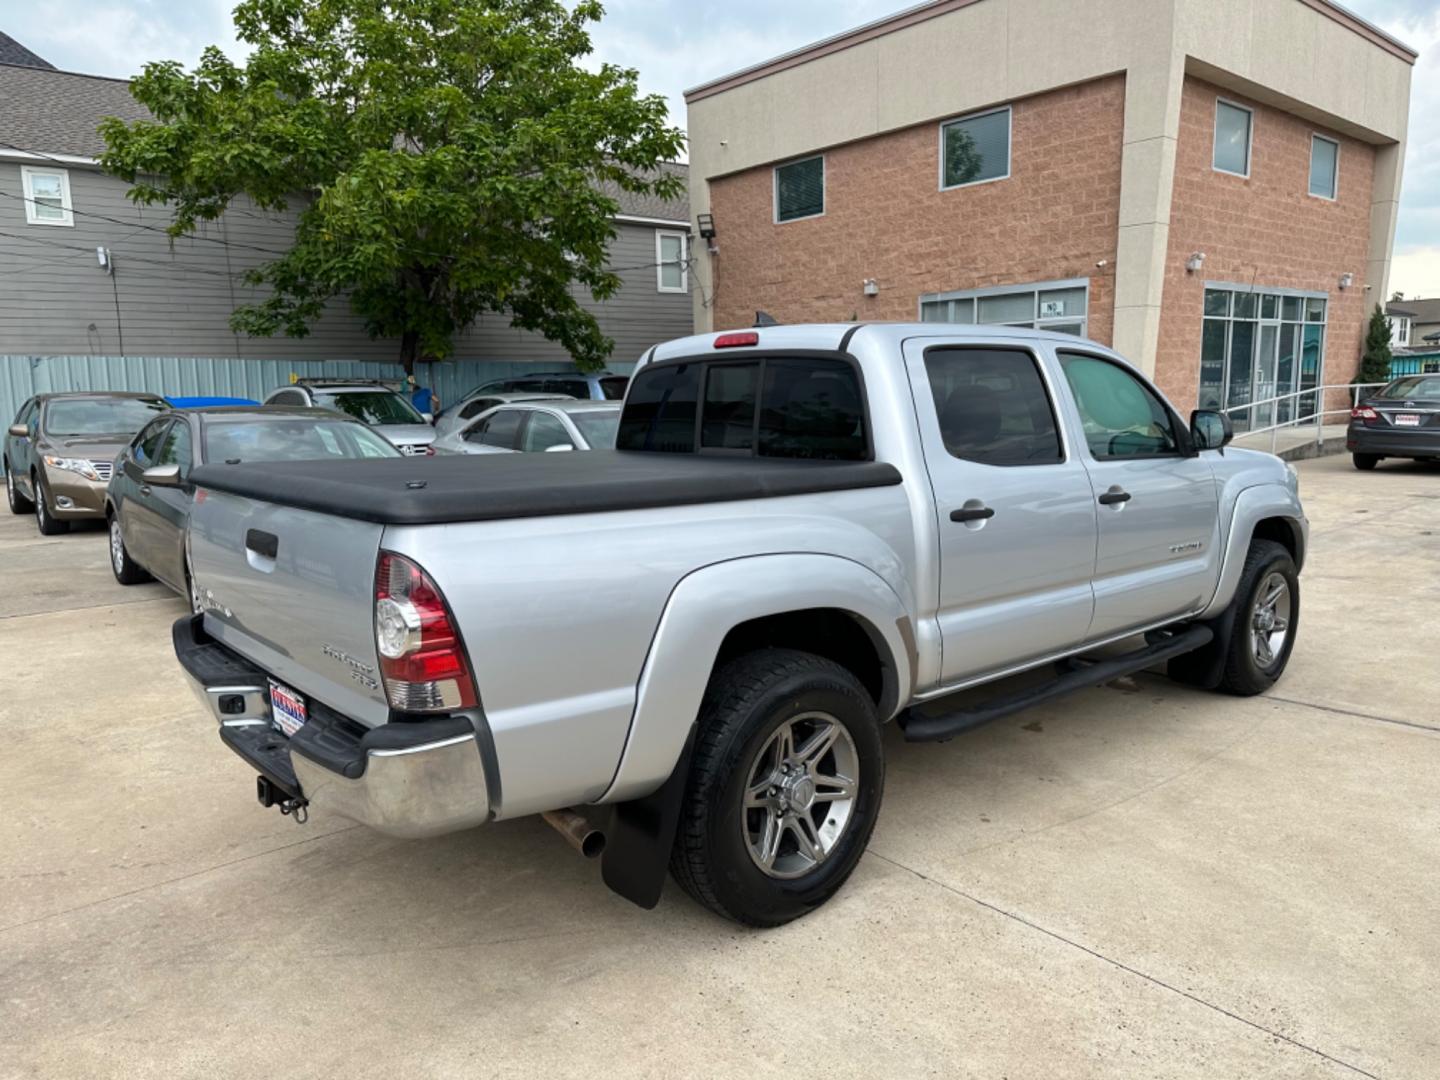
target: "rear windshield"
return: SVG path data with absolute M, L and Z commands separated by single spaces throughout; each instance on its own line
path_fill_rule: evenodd
M 319 421 L 305 417 L 279 419 L 222 421 L 210 421 L 205 425 L 204 452 L 206 462 L 235 464 L 240 462 L 379 458 L 401 456 L 400 452 L 386 440 L 362 424 L 339 421 Z
M 90 399 L 64 399 L 52 401 L 46 406 L 44 427 L 47 434 L 59 436 L 76 436 L 136 433 L 158 414 L 167 410 L 169 405 L 158 399 L 130 398 L 94 398 Z
M 592 449 L 609 449 L 614 447 L 619 423 L 620 413 L 618 408 L 614 410 L 575 412 L 568 415 Z
M 769 357 L 750 361 L 701 361 L 667 364 L 645 369 L 633 378 L 620 423 L 616 446 L 620 449 L 668 452 L 718 452 L 801 459 L 866 460 L 870 457 L 860 382 L 856 369 L 845 360 L 818 358 Z
M 629 382 L 629 376 L 608 376 L 600 378 L 599 382 L 604 398 L 608 400 L 622 400 Z
M 333 393 L 316 392 L 315 397 L 317 405 L 339 411 L 371 425 L 403 424 L 421 424 L 425 422 L 419 412 L 399 394 L 382 390 Z
M 1440 398 L 1440 376 L 1405 378 L 1398 380 L 1380 390 L 1377 396 L 1386 399 L 1429 398 Z

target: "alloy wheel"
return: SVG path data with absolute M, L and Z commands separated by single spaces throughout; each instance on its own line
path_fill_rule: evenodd
M 1263 581 L 1257 593 L 1250 620 L 1250 636 L 1252 651 L 1256 664 L 1262 669 L 1271 667 L 1282 654 L 1290 631 L 1293 604 L 1290 586 L 1284 575 L 1273 571 Z
M 799 877 L 823 863 L 835 849 L 850 824 L 859 787 L 859 757 L 849 732 L 837 718 L 824 712 L 808 712 L 786 720 L 766 741 L 747 770 L 741 827 L 746 846 L 755 865 L 767 876 L 784 879 Z
M 122 532 L 117 518 L 112 515 L 109 525 L 109 541 L 112 566 L 116 575 L 123 575 L 125 568 L 125 551 Z

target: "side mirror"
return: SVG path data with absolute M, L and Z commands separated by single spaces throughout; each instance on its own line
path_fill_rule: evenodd
M 434 414 L 430 412 L 423 412 L 422 416 L 425 422 L 433 425 L 436 418 Z
M 1196 410 L 1191 413 L 1190 429 L 1194 446 L 1198 450 L 1214 449 L 1223 452 L 1223 448 L 1233 440 L 1234 434 L 1232 422 L 1228 414 L 1215 410 Z
M 8 431 L 8 436 L 19 438 L 29 438 L 29 429 L 27 425 L 17 423 L 9 426 Z
M 180 467 L 177 463 L 169 465 L 154 466 L 145 470 L 142 474 L 142 482 L 154 487 L 178 488 L 184 485 Z
M 574 447 L 568 443 L 566 444 L 557 444 L 546 447 L 545 452 L 549 453 L 556 452 L 566 452 L 573 451 Z

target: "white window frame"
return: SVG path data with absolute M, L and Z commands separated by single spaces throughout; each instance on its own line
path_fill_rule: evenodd
M 1013 108 L 1009 104 L 946 119 L 939 124 L 938 133 L 938 191 L 948 191 L 1011 179 L 1013 162 Z M 950 185 L 945 184 L 945 132 L 948 127 L 963 122 L 1002 112 L 1007 113 L 1007 148 L 1005 172 L 998 176 Z
M 828 208 L 828 168 L 827 155 L 822 153 L 795 158 L 776 165 L 772 171 L 772 219 L 774 224 L 781 225 L 824 217 Z M 781 168 L 816 160 L 820 160 L 822 173 L 822 210 L 818 213 L 780 220 L 778 197 L 778 174 Z
M 1248 179 L 1253 169 L 1253 156 L 1256 130 L 1255 109 L 1230 99 L 1217 96 L 1212 125 L 1212 171 L 1226 175 L 1237 176 Z M 1241 173 L 1219 167 L 1215 162 L 1218 145 L 1218 123 L 1219 109 L 1222 104 L 1244 112 L 1249 115 L 1248 135 L 1245 158 L 1246 168 L 1245 172 Z
M 688 293 L 688 232 L 680 230 L 656 230 L 655 235 L 656 267 L 656 283 L 657 293 Z M 680 253 L 679 264 L 681 272 L 681 285 L 677 287 L 666 286 L 663 282 L 663 271 L 666 265 L 675 265 L 664 260 L 662 245 L 662 238 L 667 236 L 678 237 L 680 242 Z
M 1307 193 L 1312 197 L 1334 202 L 1338 200 L 1340 153 L 1341 147 L 1337 139 L 1312 131 L 1312 139 L 1310 167 L 1307 173 Z M 1332 191 L 1330 195 L 1318 194 L 1310 189 L 1310 176 L 1313 172 L 1314 153 L 1316 141 L 1322 141 L 1330 144 L 1335 148 L 1334 169 L 1332 180 Z
M 21 172 L 27 224 L 35 225 L 73 227 L 73 209 L 68 170 L 49 168 L 33 168 L 22 165 Z M 33 187 L 33 178 L 37 175 L 60 177 L 61 195 L 63 216 L 57 220 L 38 216 Z
M 1069 325 L 1079 322 L 1082 326 L 1082 333 L 1076 336 L 1076 341 L 1087 340 L 1092 294 L 1089 277 L 1051 281 L 986 287 L 921 295 L 917 303 L 917 320 L 923 321 L 924 304 L 960 300 L 973 300 L 977 321 L 967 324 L 938 323 L 933 325 L 999 326 L 1008 325 L 1012 326 L 1021 325 L 1016 323 L 987 323 L 978 321 L 978 303 L 982 298 L 1031 293 L 1034 297 L 1034 317 L 1024 324 L 1027 329 L 1046 330 L 1055 325 Z M 1040 293 L 1073 288 L 1083 288 L 1085 292 L 1085 314 L 1081 316 L 1068 315 L 1043 318 L 1039 316 Z

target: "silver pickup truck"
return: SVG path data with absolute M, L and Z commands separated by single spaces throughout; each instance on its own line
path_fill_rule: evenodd
M 1197 411 L 1187 424 L 1143 376 L 1108 349 L 1077 338 L 1023 329 L 891 324 L 791 326 L 691 337 L 655 347 L 640 362 L 628 391 L 613 452 L 197 467 L 189 545 L 204 613 L 175 624 L 175 652 L 228 745 L 256 772 L 259 801 L 295 815 L 334 813 L 402 838 L 427 836 L 540 813 L 588 855 L 599 851 L 605 883 L 643 907 L 658 902 L 667 868 L 697 901 L 739 922 L 775 926 L 814 909 L 837 891 L 858 862 L 880 812 L 884 772 L 882 725 L 895 721 L 909 740 L 938 742 L 1057 695 L 1161 664 L 1183 682 L 1243 695 L 1264 692 L 1283 672 L 1295 640 L 1307 530 L 1294 471 L 1272 456 L 1232 448 L 1224 416 Z

